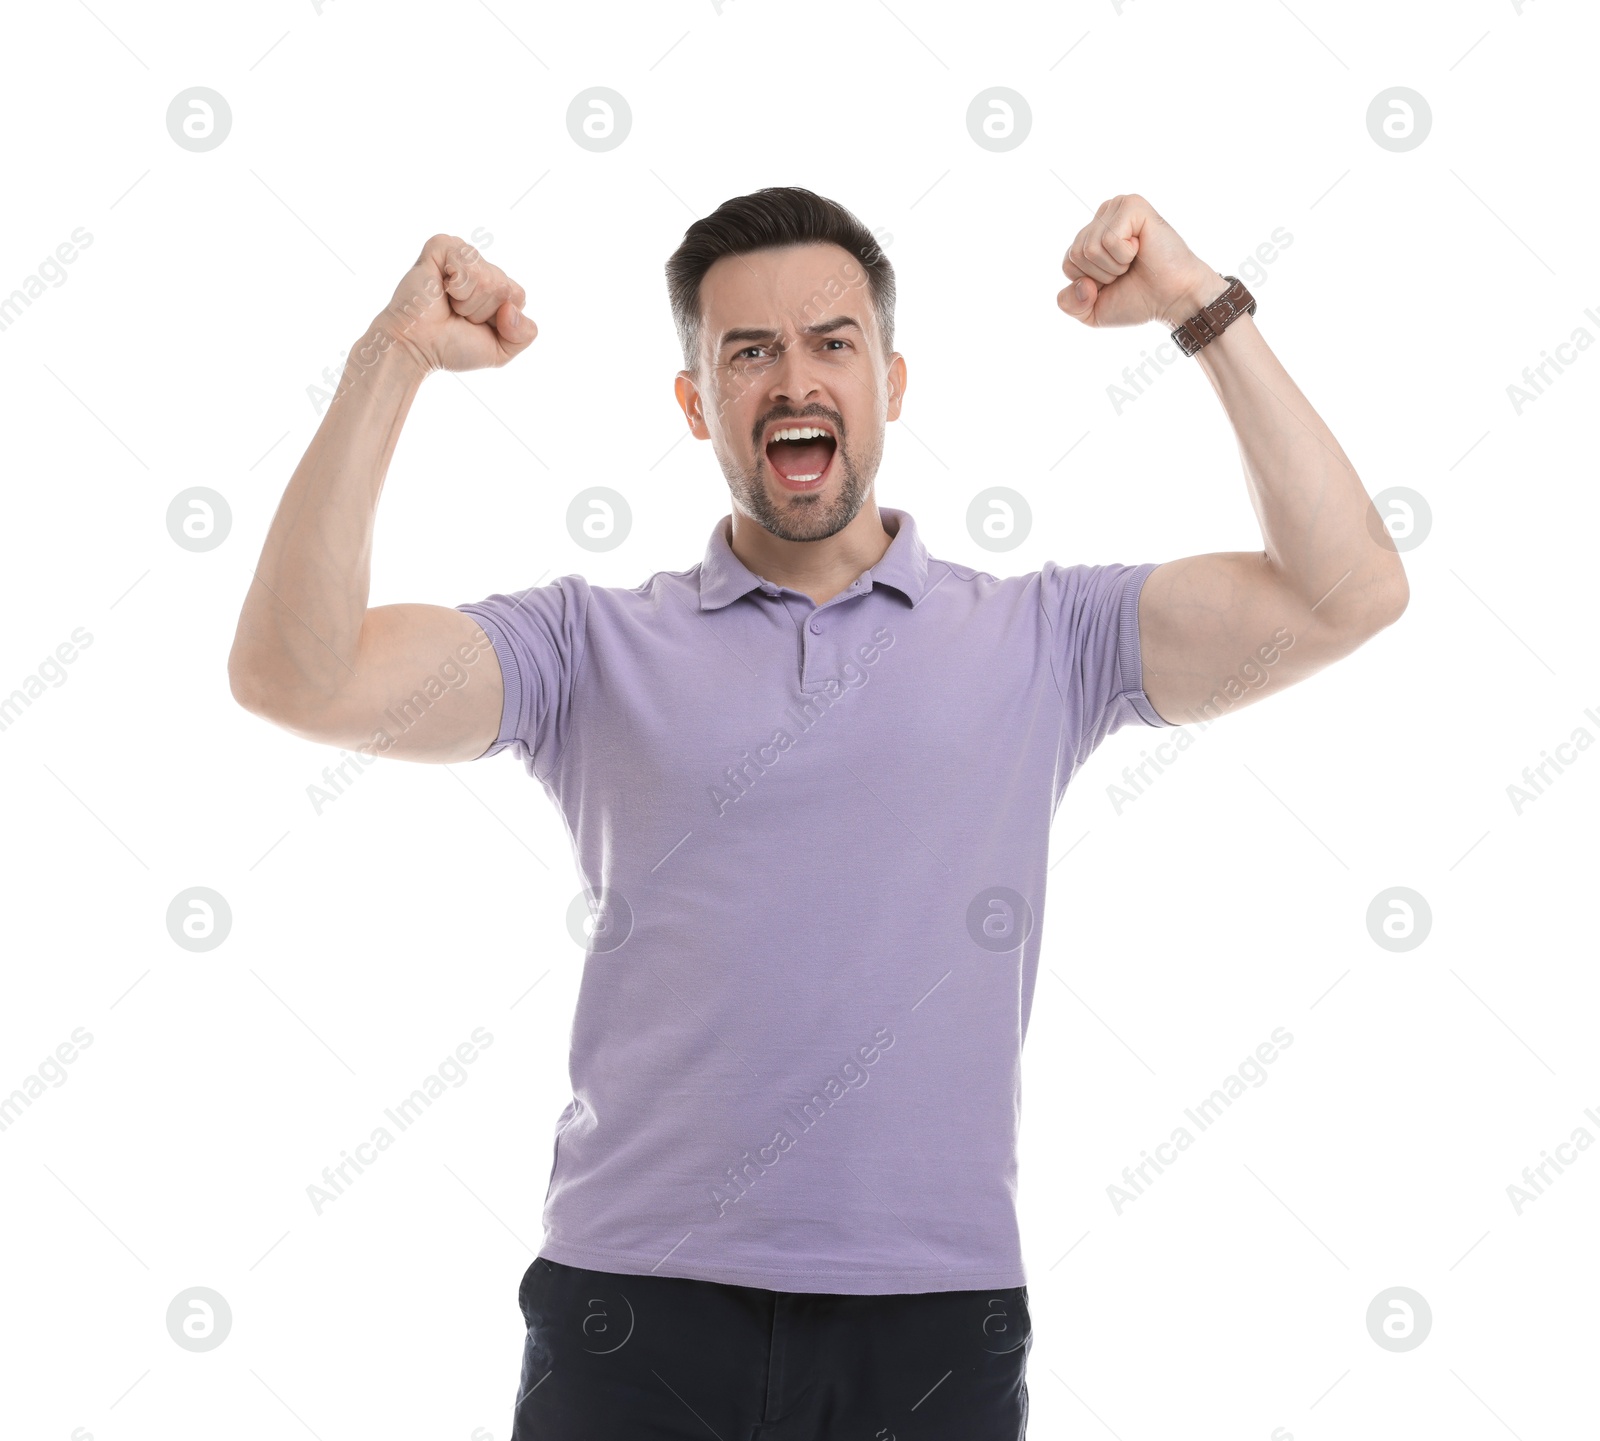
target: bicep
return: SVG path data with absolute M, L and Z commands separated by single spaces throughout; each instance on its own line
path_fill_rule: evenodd
M 1312 608 L 1284 583 L 1264 552 L 1228 552 L 1199 555 L 1158 565 L 1147 578 L 1139 600 L 1139 625 L 1144 692 L 1161 718 L 1175 724 L 1209 720 L 1309 676 L 1354 648 L 1357 641 L 1320 623 Z
M 487 635 L 474 618 L 455 608 L 423 604 L 398 604 L 368 608 L 353 665 L 335 699 L 326 705 L 313 722 L 289 727 L 305 737 L 375 755 L 421 762 L 444 763 L 471 760 L 483 754 L 499 735 L 504 692 L 500 664 Z

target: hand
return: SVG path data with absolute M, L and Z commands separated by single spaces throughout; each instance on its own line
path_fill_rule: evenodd
M 418 259 L 399 284 L 390 302 L 374 321 L 374 327 L 385 332 L 423 368 L 462 371 L 504 365 L 528 346 L 538 333 L 535 323 L 521 312 L 526 298 L 525 290 L 462 238 L 438 233 L 427 241 Z
M 1058 294 L 1057 303 L 1064 312 L 1090 326 L 1123 326 L 1158 320 L 1174 328 L 1225 291 L 1229 282 L 1197 258 L 1181 238 L 1142 196 L 1128 193 L 1103 202 L 1069 247 L 1062 269 L 1072 283 Z

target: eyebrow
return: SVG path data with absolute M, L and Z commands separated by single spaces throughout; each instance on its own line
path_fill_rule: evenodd
M 720 338 L 717 349 L 719 354 L 731 343 L 757 341 L 775 341 L 781 333 L 772 329 L 746 327 L 726 330 Z M 800 333 L 811 336 L 826 335 L 846 327 L 851 327 L 860 332 L 862 328 L 854 318 L 841 315 L 804 327 Z

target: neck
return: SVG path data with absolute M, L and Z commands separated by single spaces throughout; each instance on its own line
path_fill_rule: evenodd
M 736 508 L 732 509 L 730 550 L 753 573 L 777 585 L 806 594 L 819 606 L 845 589 L 881 559 L 895 537 L 887 531 L 875 501 L 870 496 L 849 524 L 835 534 L 815 541 L 788 541 L 775 536 Z

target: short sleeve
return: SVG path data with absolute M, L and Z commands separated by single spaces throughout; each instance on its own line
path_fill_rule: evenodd
M 488 635 L 500 664 L 504 692 L 502 716 L 497 738 L 479 759 L 497 754 L 508 746 L 515 747 L 528 773 L 542 780 L 551 773 L 564 746 L 571 720 L 576 679 L 584 658 L 589 588 L 583 577 L 575 575 L 510 594 L 496 594 L 454 607 L 477 620 Z
M 1047 561 L 1040 573 L 1040 598 L 1051 639 L 1050 660 L 1065 709 L 1063 739 L 1072 769 L 1083 762 L 1106 736 L 1131 722 L 1151 726 L 1170 725 L 1154 709 L 1143 689 L 1137 601 L 1144 581 L 1159 563 L 1061 566 Z

